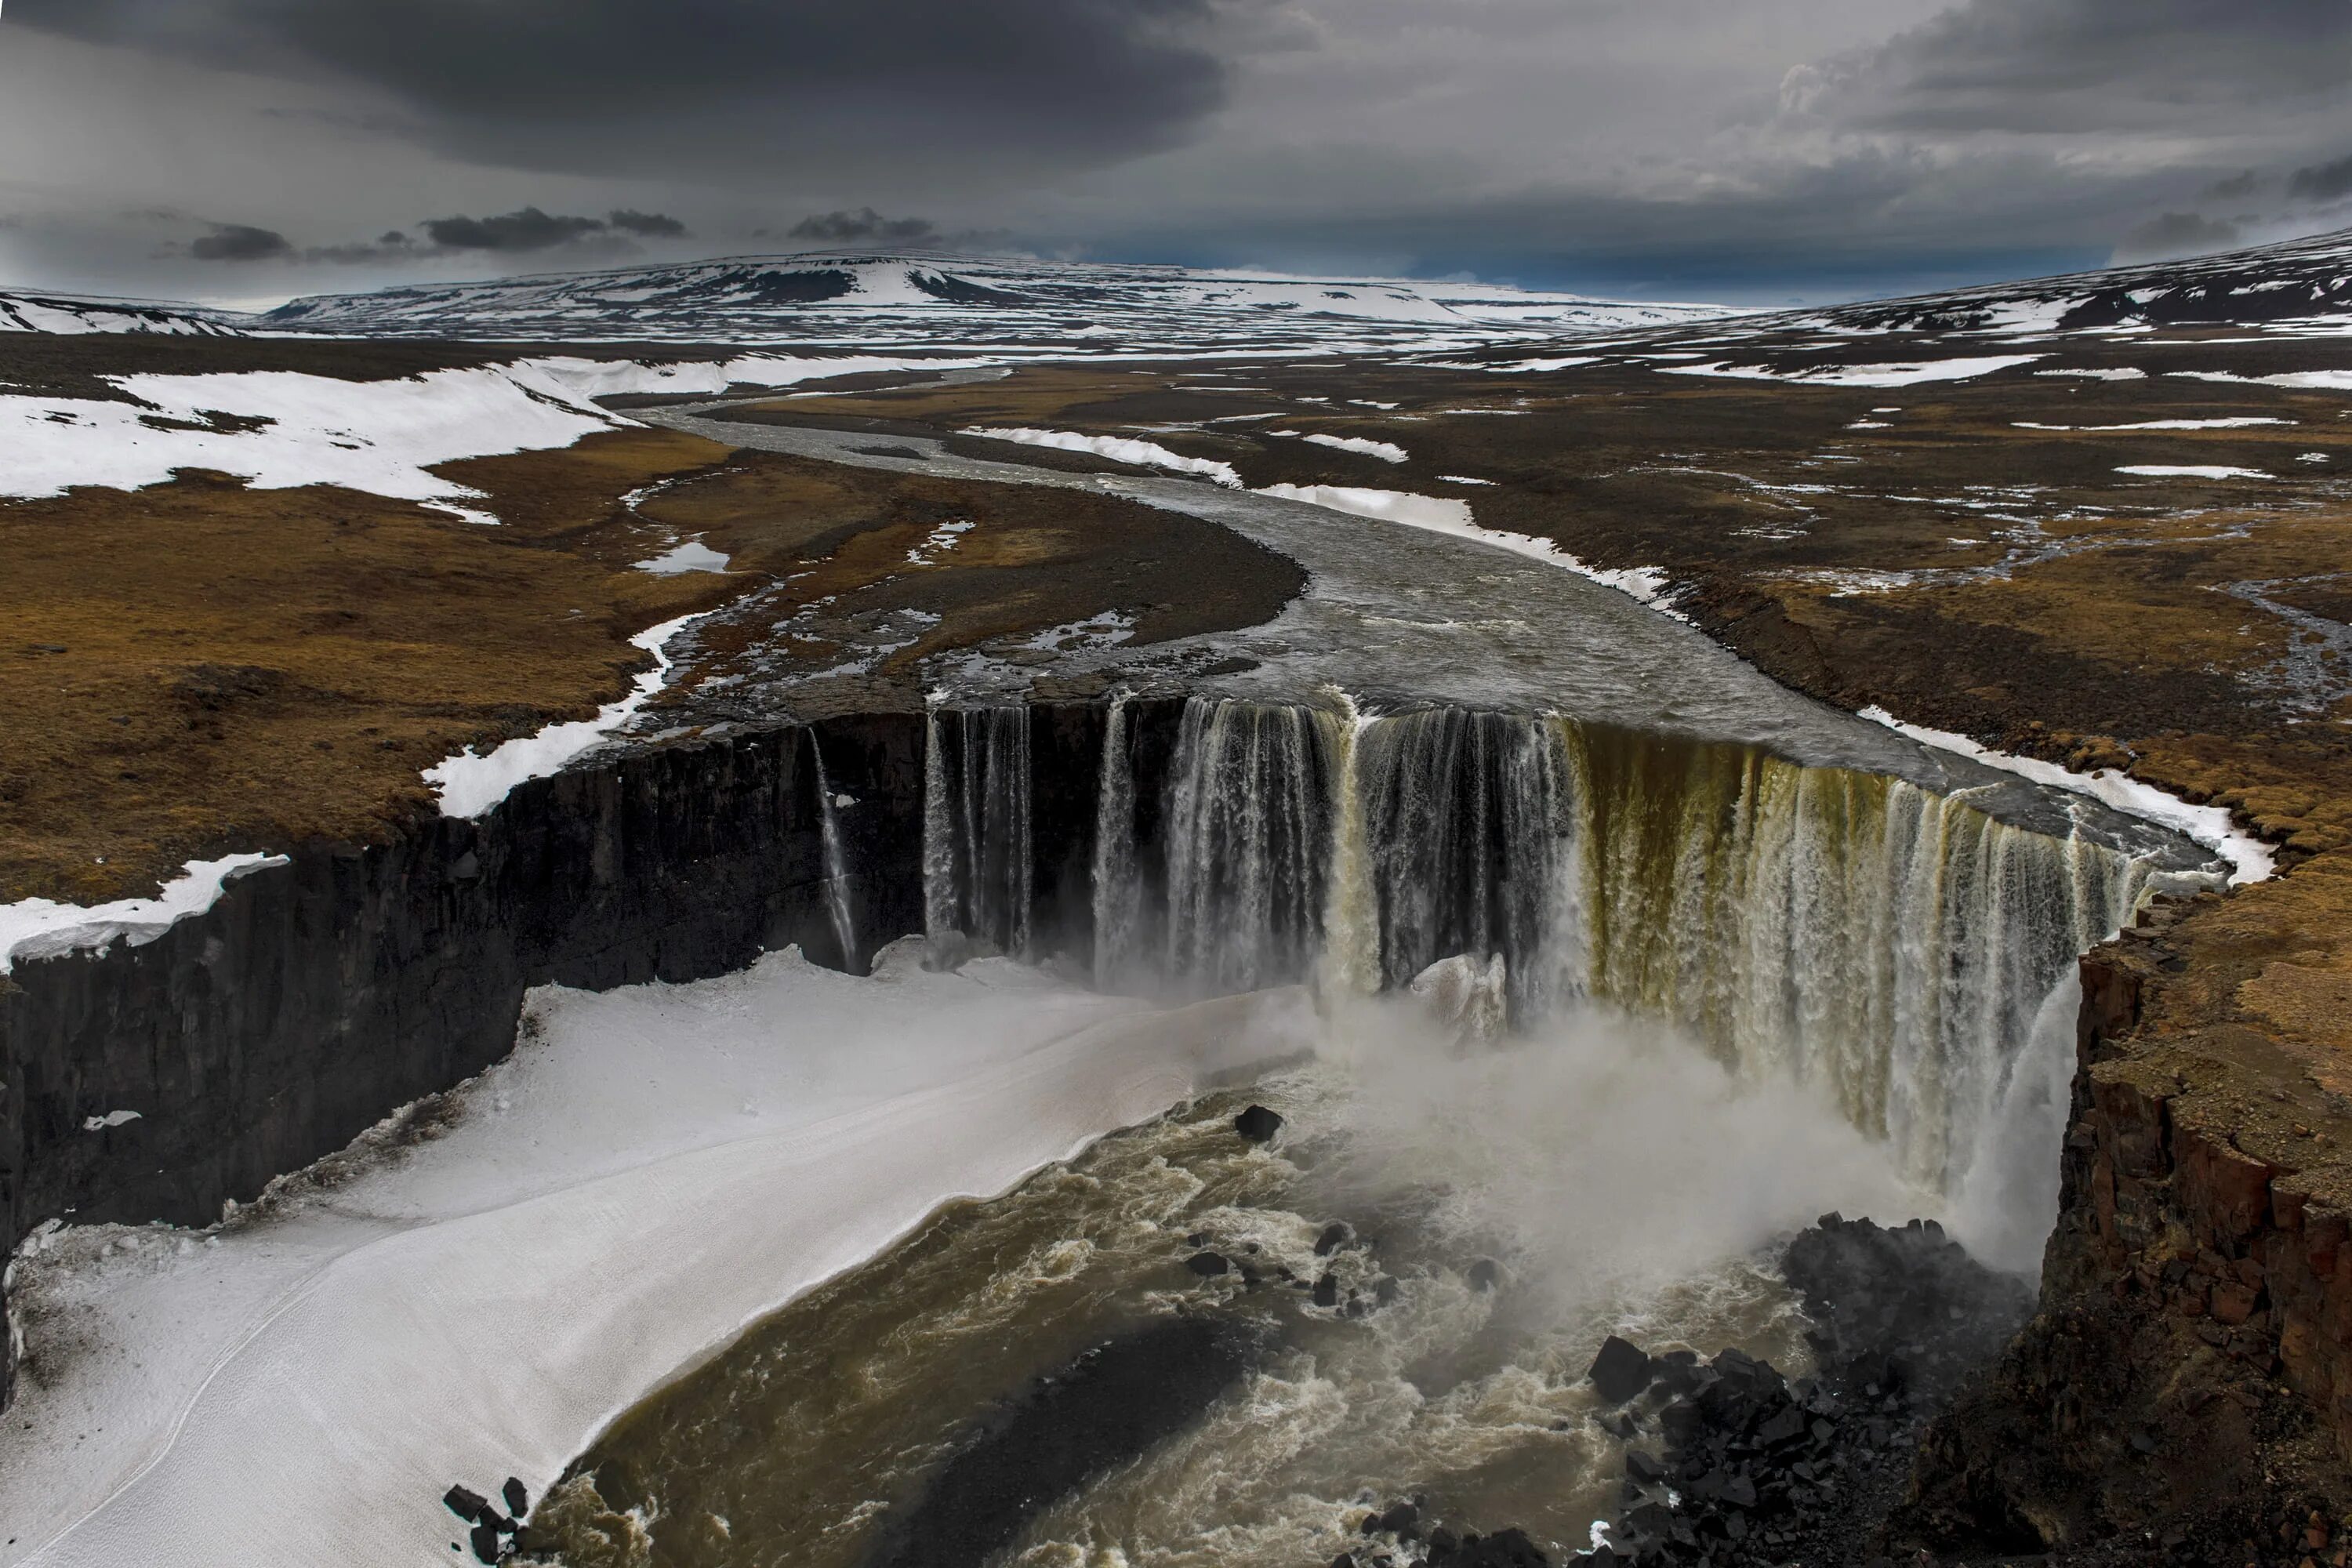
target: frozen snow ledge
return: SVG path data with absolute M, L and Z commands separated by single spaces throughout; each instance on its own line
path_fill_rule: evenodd
M 289 1183 L 276 1215 L 226 1228 L 205 1245 L 151 1229 L 44 1230 L 19 1261 L 37 1301 L 71 1311 L 79 1343 L 16 1408 L 0 1458 L 0 1510 L 25 1568 L 317 1568 L 318 1563 L 446 1564 L 457 1526 L 438 1500 L 452 1481 L 522 1477 L 535 1498 L 625 1408 L 789 1299 L 874 1256 L 953 1197 L 995 1194 L 1108 1132 L 1159 1115 L 1229 1073 L 1296 1051 L 1312 1019 L 1296 993 L 1260 994 L 1167 1011 L 1082 992 L 995 961 L 960 974 L 925 973 L 902 943 L 867 981 L 834 973 L 780 952 L 743 974 L 688 985 L 537 994 L 543 1035 L 462 1089 L 451 1130 L 310 1198 Z
M 181 920 L 210 910 L 230 880 L 261 868 L 289 864 L 284 855 L 246 853 L 210 861 L 186 861 L 183 876 L 161 886 L 157 898 L 123 900 L 95 906 L 79 906 L 35 898 L 0 906 L 0 976 L 8 973 L 17 960 L 36 961 L 75 952 L 105 948 L 120 937 L 133 946 L 146 945 Z
M 1860 716 L 1884 725 L 1917 741 L 2042 784 L 2096 799 L 2120 812 L 2177 831 L 2231 862 L 2231 885 L 2242 886 L 2268 879 L 2274 872 L 2274 857 L 2269 847 L 2235 826 L 2226 807 L 2193 805 L 2158 788 L 2106 768 L 2084 774 L 2054 763 L 1986 748 L 1966 736 L 1910 724 L 1897 720 L 1880 706 L 1863 709 Z
M 1608 569 L 1591 567 L 1549 538 L 1479 526 L 1468 501 L 1399 491 L 1325 485 L 1299 486 L 1277 483 L 1251 493 L 1294 500 L 1380 521 L 1390 521 L 1483 543 L 1556 566 L 1623 593 L 1667 616 L 1686 622 L 1688 617 L 1671 606 L 1670 584 L 1662 570 L 1647 567 Z
M 520 783 L 551 774 L 614 735 L 661 689 L 674 663 L 666 651 L 668 639 L 702 616 L 697 613 L 659 624 L 630 638 L 632 645 L 653 654 L 656 668 L 636 677 L 630 694 L 602 708 L 595 719 L 554 724 L 530 735 L 504 742 L 486 755 L 470 747 L 424 771 L 422 776 L 434 786 L 445 816 L 476 819 L 499 804 Z

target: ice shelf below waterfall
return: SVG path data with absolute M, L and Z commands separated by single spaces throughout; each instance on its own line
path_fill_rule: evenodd
M 566 1463 L 629 1405 L 786 1299 L 877 1252 L 952 1196 L 993 1194 L 1111 1130 L 1154 1117 L 1222 1072 L 1294 1051 L 1305 1013 L 1279 994 L 1167 1011 L 1085 992 L 1000 960 L 951 974 L 925 973 L 909 945 L 886 952 L 872 980 L 824 972 L 787 951 L 725 979 L 589 994 L 551 988 L 534 994 L 538 1037 L 454 1094 L 455 1121 L 437 1138 L 362 1137 L 332 1185 L 291 1180 L 261 1213 L 207 1237 L 158 1227 L 43 1228 L 16 1264 L 41 1374 L 25 1384 L 0 1459 L 1 1564 L 66 1568 L 312 1568 L 320 1563 L 447 1563 L 461 1528 L 439 1500 L 454 1480 L 488 1489 L 512 1473 L 540 1497 Z M 37 1326 L 72 1324 L 70 1344 Z

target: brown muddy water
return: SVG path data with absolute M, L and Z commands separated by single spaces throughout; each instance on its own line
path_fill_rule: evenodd
M 994 1200 L 950 1205 L 899 1246 L 788 1305 L 619 1422 L 544 1500 L 532 1523 L 571 1568 L 859 1568 L 886 1559 L 914 1509 L 983 1425 L 1088 1350 L 1181 1315 L 1228 1324 L 1254 1346 L 1246 1369 L 1192 1421 L 1037 1509 L 989 1562 L 1016 1568 L 1231 1568 L 1325 1564 L 1354 1541 L 1367 1510 L 1408 1495 L 1458 1529 L 1523 1528 L 1554 1557 L 1586 1547 L 1622 1475 L 1622 1446 L 1600 1425 L 1583 1374 L 1603 1336 L 1622 1331 L 1651 1349 L 1746 1347 L 1794 1374 L 1807 1364 L 1800 1320 L 1772 1265 L 1773 1242 L 1830 1206 L 1895 1221 L 1934 1207 L 1818 1093 L 1742 1081 L 1664 1028 L 1591 1015 L 1499 1049 L 1441 1041 L 1407 1008 L 1378 1004 L 1335 1029 L 1323 1058 L 1111 1136 Z M 1233 1118 L 1255 1100 L 1287 1118 L 1269 1145 L 1239 1138 Z M 1240 1266 L 1212 1279 L 1187 1267 L 1203 1250 Z M 1349 1226 L 1349 1240 L 1317 1254 L 1333 1221 Z

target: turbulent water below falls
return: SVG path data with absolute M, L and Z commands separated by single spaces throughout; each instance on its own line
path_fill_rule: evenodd
M 1245 1370 L 1196 1420 L 1036 1512 L 992 1560 L 1037 1568 L 1116 1563 L 1190 1568 L 1328 1563 L 1347 1545 L 1370 1501 L 1412 1494 L 1474 1529 L 1518 1524 L 1559 1554 L 1582 1546 L 1614 1500 L 1622 1447 L 1600 1424 L 1581 1374 L 1608 1331 L 1710 1352 L 1733 1343 L 1801 1367 L 1801 1323 L 1759 1247 L 1831 1205 L 1898 1217 L 1928 1201 L 1826 1102 L 1792 1086 L 1744 1084 L 1670 1029 L 1583 1015 L 1507 1047 L 1453 1055 L 1422 1008 L 1381 1002 L 1347 1009 L 1318 1061 L 1108 1139 L 998 1200 L 950 1206 L 906 1244 L 783 1309 L 716 1362 L 640 1407 L 584 1458 L 536 1516 L 572 1565 L 980 1562 L 980 1554 L 898 1555 L 905 1526 L 950 1457 L 996 1409 L 1089 1348 L 1179 1314 L 1226 1324 L 1251 1347 Z M 1269 1147 L 1237 1137 L 1232 1117 L 1254 1099 L 1289 1118 Z M 1233 1259 L 1234 1271 L 1205 1279 L 1186 1265 L 1202 1251 Z M 1335 1220 L 1349 1238 L 1317 1255 Z
M 935 709 L 927 755 L 923 907 L 936 953 L 996 950 L 1089 973 L 1101 987 L 1191 995 L 1307 984 L 1328 1026 L 1318 1058 L 1252 1090 L 1290 1120 L 1271 1147 L 1238 1138 L 1228 1095 L 1110 1138 L 995 1201 L 954 1205 L 891 1252 L 785 1307 L 723 1354 L 635 1411 L 578 1463 L 533 1521 L 575 1568 L 651 1563 L 1219 1568 L 1331 1562 L 1372 1502 L 1414 1494 L 1461 1529 L 1524 1528 L 1559 1560 L 1612 1509 L 1623 1461 L 1581 1378 L 1606 1333 L 1708 1353 L 1731 1344 L 1801 1370 L 1801 1326 L 1770 1261 L 1772 1244 L 1829 1208 L 1892 1221 L 1941 1214 L 1990 1262 L 2030 1269 L 2054 1211 L 2054 1159 L 2071 1063 L 2072 962 L 2159 888 L 2198 885 L 2199 858 L 2053 818 L 2042 832 L 1894 777 L 1789 763 L 1759 749 L 1639 735 L 1546 717 L 1434 708 L 1367 719 L 1348 706 L 1196 699 L 1108 705 L 1091 813 L 1042 813 L 1034 716 L 1022 707 Z M 1172 1321 L 1208 1324 L 1244 1353 L 1229 1386 L 1075 1490 L 1038 1499 L 1003 1540 L 926 1540 L 970 1458 L 1075 1359 Z M 1212 1278 L 1187 1266 L 1201 1252 L 1239 1266 Z

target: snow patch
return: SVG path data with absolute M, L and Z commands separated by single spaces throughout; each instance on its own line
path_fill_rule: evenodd
M 1183 456 L 1156 443 L 1144 440 L 1031 427 L 971 427 L 961 429 L 961 434 L 1095 455 L 1129 464 L 1205 477 L 1226 488 L 1241 488 L 1242 480 L 1233 466 L 1217 460 Z
M 1812 367 L 1787 372 L 1765 366 L 1743 366 L 1727 363 L 1657 367 L 1664 374 L 1780 381 L 1798 384 L 1872 387 L 1901 387 L 1928 383 L 1971 379 L 2047 357 L 2038 354 L 1957 358 L 1934 362 Z
M 464 504 L 484 495 L 426 470 L 459 459 L 569 446 L 583 437 L 629 423 L 590 405 L 550 375 L 519 365 L 427 372 L 398 380 L 355 382 L 289 372 L 115 375 L 103 378 L 140 403 L 28 395 L 0 396 L 0 494 L 26 499 L 58 496 L 79 485 L 131 489 L 164 482 L 180 468 L 213 469 L 241 477 L 257 489 L 331 485 L 432 506 L 477 522 L 498 520 Z
M 2061 425 L 2025 421 L 2012 421 L 2014 427 L 2044 431 L 2095 432 L 2167 431 L 2244 428 L 2269 426 L 2289 426 L 2296 422 L 2289 419 L 2262 416 L 2235 416 L 2202 419 L 2161 419 L 2131 423 L 2091 426 Z
M 182 876 L 163 885 L 155 898 L 122 900 L 89 907 L 33 898 L 0 906 L 0 976 L 9 973 L 16 960 L 37 961 L 78 951 L 103 949 L 120 937 L 132 946 L 146 945 L 181 920 L 209 910 L 230 881 L 257 869 L 290 863 L 285 855 L 247 852 L 209 861 L 185 861 Z
M 673 664 L 665 648 L 669 639 L 708 612 L 664 622 L 633 637 L 630 644 L 653 655 L 656 668 L 636 676 L 630 694 L 602 708 L 595 719 L 551 724 L 531 735 L 505 742 L 488 753 L 477 753 L 471 746 L 423 772 L 423 778 L 434 786 L 445 816 L 476 819 L 499 804 L 518 784 L 551 774 L 601 743 L 629 721 L 662 686 Z
M 2120 773 L 2104 768 L 2085 774 L 2054 763 L 1986 748 L 1967 736 L 1911 724 L 1895 719 L 1884 708 L 1874 706 L 1863 710 L 1859 715 L 1920 742 L 2042 784 L 2093 798 L 2120 812 L 2178 831 L 2231 862 L 2232 886 L 2266 880 L 2274 871 L 2273 855 L 2269 847 L 2235 826 L 2227 809 L 2216 805 L 2193 804 Z
M 1538 374 L 1552 372 L 1599 363 L 1602 356 L 1586 355 L 1546 358 L 1534 358 L 1480 367 L 1498 373 L 1520 373 Z
M 2167 374 L 2177 377 L 2230 384 L 2262 384 L 2296 389 L 2352 391 L 2352 369 L 2335 369 L 2248 376 L 2223 372 L 2174 372 Z
M 698 572 L 722 574 L 728 570 L 730 555 L 713 550 L 698 541 L 688 541 L 656 556 L 634 563 L 634 569 L 658 575 L 675 575 Z
M 967 520 L 946 522 L 936 529 L 919 545 L 908 552 L 907 561 L 912 565 L 926 566 L 935 563 L 938 555 L 953 549 L 962 535 L 977 526 Z
M 1360 455 L 1371 457 L 1394 464 L 1402 464 L 1410 459 L 1405 449 L 1394 444 L 1368 438 L 1338 437 L 1321 433 L 1310 433 L 1286 429 L 1276 429 L 1266 432 L 1269 436 L 1297 438 L 1309 443 Z
M 84 1131 L 100 1131 L 124 1125 L 142 1119 L 142 1112 L 131 1110 L 116 1110 L 101 1115 L 95 1115 L 85 1118 L 81 1125 Z
M 2241 467 L 2215 465 L 2130 465 L 2116 468 L 2116 472 L 2140 477 L 2174 477 L 2221 479 L 2237 478 L 2266 479 L 2275 477 L 2267 472 Z

